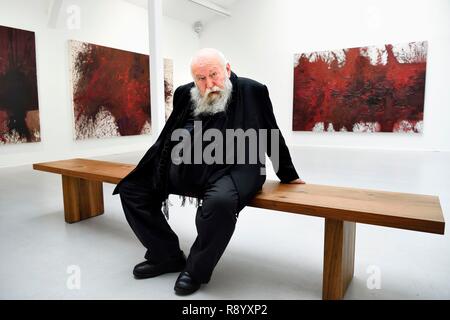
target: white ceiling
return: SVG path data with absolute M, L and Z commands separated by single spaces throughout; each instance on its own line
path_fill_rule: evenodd
M 162 0 L 163 11 L 163 15 L 179 20 L 192 25 L 197 21 L 200 21 L 204 24 L 216 19 L 225 19 L 227 18 L 204 7 L 187 0 Z M 209 1 L 231 12 L 230 7 L 238 0 L 209 0 Z M 136 5 L 147 9 L 148 0 L 124 0 Z

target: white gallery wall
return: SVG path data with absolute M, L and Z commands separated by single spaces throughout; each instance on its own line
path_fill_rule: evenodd
M 41 132 L 41 142 L 33 143 L 0 145 L 0 167 L 10 166 L 75 157 L 85 157 L 119 153 L 147 149 L 155 139 L 154 134 L 77 141 L 73 140 L 73 112 L 70 83 L 68 40 L 77 40 L 140 53 L 148 54 L 149 43 L 147 10 L 122 0 L 65 0 L 55 27 L 49 26 L 49 0 L 0 0 L 0 25 L 23 29 L 35 32 L 37 73 Z M 162 52 L 165 57 L 173 60 L 174 74 L 174 87 L 191 81 L 188 66 L 192 55 L 199 47 L 199 38 L 190 25 L 165 17 L 163 19 Z M 69 7 L 74 5 L 80 9 L 80 29 L 74 28 L 74 11 Z
M 239 0 L 230 9 L 232 17 L 218 20 L 206 25 L 200 40 L 201 47 L 215 47 L 224 52 L 238 76 L 250 77 L 268 86 L 277 119 L 288 144 L 305 147 L 324 147 L 410 150 L 450 151 L 450 88 L 449 84 L 450 66 L 450 0 L 340 0 L 303 1 L 297 0 Z M 339 49 L 372 45 L 398 44 L 428 40 L 428 53 L 423 134 L 319 132 L 292 132 L 293 76 L 294 53 Z
M 294 146 L 311 147 L 318 151 L 323 147 L 366 149 L 450 151 L 450 94 L 448 77 L 450 70 L 450 0 L 378 0 L 307 1 L 293 0 L 237 0 L 231 8 L 232 18 L 219 17 L 213 22 L 206 24 L 200 39 L 189 24 L 163 16 L 163 33 L 162 54 L 174 62 L 174 88 L 191 80 L 188 68 L 190 57 L 199 47 L 216 47 L 224 52 L 238 75 L 253 78 L 266 84 L 269 88 L 277 119 L 288 144 Z M 144 151 L 154 142 L 154 135 L 131 136 L 77 141 L 73 139 L 73 112 L 70 86 L 68 40 L 77 40 L 142 53 L 148 53 L 148 12 L 143 8 L 121 0 L 64 0 L 59 19 L 54 27 L 49 26 L 49 0 L 0 0 L 0 25 L 35 31 L 36 40 L 36 54 L 41 132 L 41 142 L 0 146 L 0 167 L 77 157 L 88 157 L 134 151 Z M 401 43 L 428 40 L 428 54 L 423 134 L 298 132 L 292 132 L 293 58 L 295 53 L 394 43 Z M 72 29 L 67 26 L 70 16 L 66 9 L 73 4 L 80 8 L 80 29 Z

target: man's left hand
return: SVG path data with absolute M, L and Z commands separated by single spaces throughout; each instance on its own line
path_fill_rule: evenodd
M 294 180 L 293 180 L 287 183 L 292 184 L 305 184 L 306 182 L 299 178 Z

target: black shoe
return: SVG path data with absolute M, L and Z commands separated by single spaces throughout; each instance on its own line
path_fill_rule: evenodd
M 176 294 L 181 295 L 188 295 L 195 292 L 196 291 L 200 288 L 201 284 L 193 279 L 191 275 L 188 272 L 185 271 L 181 272 L 176 281 L 174 289 Z
M 183 252 L 181 256 L 174 259 L 169 260 L 165 262 L 155 264 L 148 261 L 143 262 L 138 264 L 134 267 L 133 274 L 136 279 L 143 279 L 155 277 L 166 273 L 179 272 L 185 268 L 186 262 L 186 258 Z

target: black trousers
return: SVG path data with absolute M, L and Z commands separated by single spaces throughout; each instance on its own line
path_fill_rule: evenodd
M 206 283 L 210 280 L 213 270 L 221 257 L 231 238 L 236 225 L 239 196 L 234 183 L 230 175 L 226 174 L 208 186 L 202 195 L 202 205 L 197 208 L 196 219 L 197 236 L 188 256 L 185 271 L 189 272 L 194 279 L 202 283 Z M 139 177 L 123 182 L 119 190 L 122 206 L 127 220 L 137 237 L 147 250 L 145 258 L 153 263 L 159 263 L 178 256 L 182 253 L 179 244 L 179 239 L 170 226 L 164 216 L 161 209 L 162 203 L 153 197 L 146 177 Z M 169 193 L 183 194 L 183 189 L 171 183 L 173 179 L 169 179 Z

